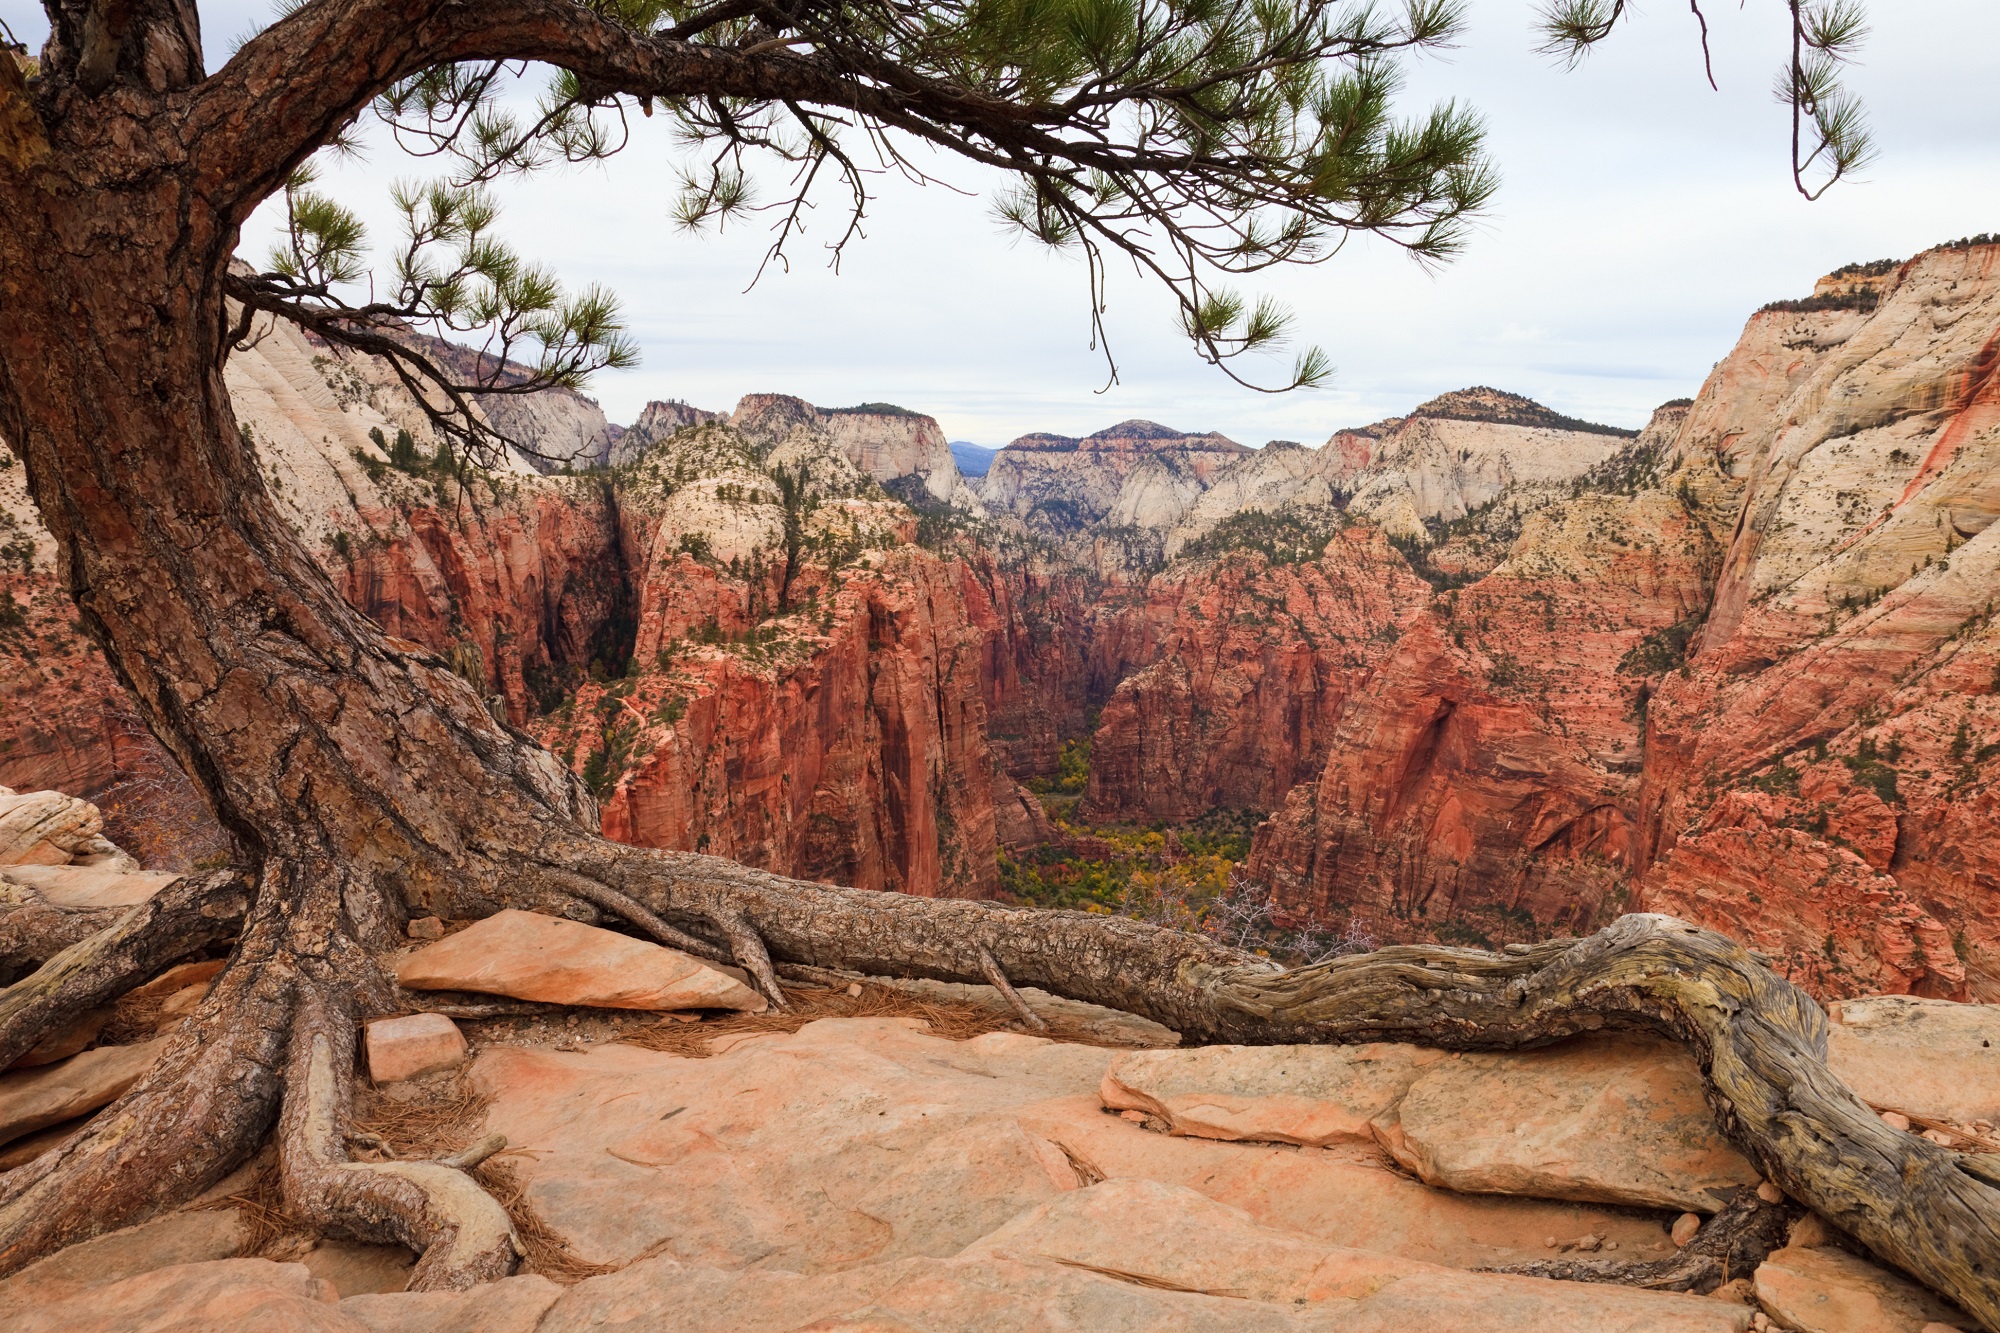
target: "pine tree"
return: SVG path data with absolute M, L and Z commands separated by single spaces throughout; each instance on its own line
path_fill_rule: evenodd
M 686 142 L 680 221 L 700 227 L 753 207 L 754 160 L 777 161 L 798 187 L 777 201 L 779 255 L 822 181 L 847 192 L 851 240 L 867 205 L 867 160 L 921 176 L 924 150 L 955 154 L 1008 177 L 998 215 L 1040 242 L 1078 254 L 1098 332 L 1106 266 L 1128 261 L 1166 286 L 1196 350 L 1226 370 L 1284 340 L 1284 311 L 1229 285 L 1281 265 L 1322 261 L 1365 232 L 1434 262 L 1454 255 L 1495 186 L 1476 116 L 1450 102 L 1403 118 L 1396 105 L 1399 60 L 1454 40 L 1462 6 L 1440 0 L 302 0 L 208 75 L 194 0 L 44 0 L 52 34 L 40 57 L 0 56 L 0 434 L 20 457 L 79 614 L 151 729 L 195 779 L 240 851 L 233 868 L 185 877 L 103 930 L 41 939 L 42 967 L 0 994 L 0 1069 L 57 1027 L 196 950 L 233 939 L 230 963 L 147 1076 L 71 1143 L 0 1177 L 0 1271 L 190 1198 L 248 1157 L 275 1127 L 287 1207 L 322 1227 L 420 1250 L 416 1288 L 457 1288 L 510 1272 L 518 1258 L 505 1212 L 454 1162 L 353 1163 L 342 1135 L 358 1020 L 401 1004 L 380 959 L 412 916 L 481 917 L 505 905 L 616 917 L 679 947 L 740 963 L 781 1006 L 776 967 L 796 963 L 1049 989 L 1153 1016 L 1199 1041 L 1427 1040 L 1460 1046 L 1531 1045 L 1604 1024 L 1664 1028 L 1696 1048 L 1733 1137 L 1787 1189 L 1991 1323 L 2000 1321 L 2000 1193 L 1923 1141 L 1890 1133 L 1824 1071 L 1824 1022 L 1810 1002 L 1725 939 L 1654 917 L 1500 956 L 1437 948 L 1389 949 L 1288 972 L 1222 943 L 1114 918 L 867 893 L 785 880 L 711 857 L 618 846 L 597 836 L 592 795 L 548 754 L 493 719 L 450 662 L 390 638 L 343 600 L 272 503 L 223 383 L 225 358 L 272 319 L 387 361 L 426 404 L 460 468 L 503 450 L 477 400 L 570 384 L 634 356 L 609 292 L 574 293 L 501 241 L 488 185 L 498 177 L 614 155 L 625 115 L 669 116 Z M 1802 125 L 1796 170 L 1851 171 L 1866 143 L 1834 74 L 1860 28 L 1852 5 L 1793 1 L 1794 52 L 1782 90 Z M 405 233 L 371 283 L 356 214 L 317 187 L 312 162 L 372 115 L 445 174 L 397 193 Z M 1550 14 L 1552 36 L 1575 54 L 1610 34 L 1625 6 L 1574 0 Z M 233 263 L 242 225 L 273 194 L 287 201 L 286 236 L 260 270 Z M 533 114 L 508 109 L 521 71 L 552 71 Z M 1306 350 L 1277 387 L 1322 379 L 1325 358 Z M 469 370 L 429 336 L 478 338 Z

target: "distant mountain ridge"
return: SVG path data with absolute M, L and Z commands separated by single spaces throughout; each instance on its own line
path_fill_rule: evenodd
M 948 445 L 962 476 L 983 478 L 988 472 L 993 458 L 999 451 L 993 448 L 962 441 L 953 441 Z

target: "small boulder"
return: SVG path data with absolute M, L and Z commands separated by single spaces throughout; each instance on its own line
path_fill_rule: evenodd
M 726 972 L 683 953 L 585 924 L 509 908 L 405 957 L 396 968 L 398 980 L 406 988 L 464 990 L 565 1005 L 648 1010 L 711 1008 L 759 1012 L 767 1006 L 764 997 Z
M 455 1067 L 465 1059 L 469 1046 L 456 1024 L 447 1016 L 431 1013 L 422 1013 L 378 1020 L 366 1024 L 365 1043 L 370 1074 L 377 1085 L 395 1082 Z
M 175 965 L 152 980 L 128 993 L 126 998 L 149 1001 L 172 996 L 186 989 L 211 982 L 225 967 L 224 960 L 205 960 Z
M 0 865 L 68 865 L 80 848 L 89 854 L 103 827 L 102 815 L 93 804 L 52 790 L 19 794 L 0 787 Z
M 426 916 L 413 919 L 407 923 L 405 930 L 407 937 L 413 940 L 427 942 L 436 941 L 443 938 L 444 932 L 443 922 L 435 916 Z
M 54 1065 L 0 1074 L 0 1144 L 27 1134 L 98 1109 L 125 1092 L 149 1069 L 165 1044 L 164 1038 L 136 1045 L 95 1048 Z
M 1472 1193 L 1498 1193 L 1710 1212 L 1741 1187 L 1757 1185 L 1760 1174 L 1719 1134 L 1692 1057 L 1672 1043 L 1642 1036 L 1583 1039 L 1545 1050 L 1502 1054 L 1469 1054 L 1427 1067 L 1398 1105 L 1376 1121 L 1377 1138 L 1396 1160 L 1432 1186 Z

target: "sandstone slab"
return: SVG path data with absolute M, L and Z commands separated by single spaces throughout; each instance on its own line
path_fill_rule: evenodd
M 127 998 L 143 1000 L 161 999 L 172 996 L 185 989 L 211 982 L 225 967 L 225 960 L 205 960 L 178 964 L 168 969 L 150 981 L 128 993 Z
M 378 1020 L 366 1024 L 364 1039 L 370 1075 L 377 1084 L 394 1082 L 455 1067 L 465 1059 L 469 1047 L 457 1025 L 449 1017 L 431 1012 Z
M 209 1208 L 172 1213 L 141 1224 L 102 1235 L 63 1249 L 22 1270 L 9 1284 L 25 1285 L 73 1284 L 96 1287 L 164 1268 L 236 1257 L 249 1232 L 236 1208 Z
M 1025 1214 L 965 1251 L 962 1259 L 1001 1258 L 1065 1266 L 1172 1290 L 1284 1305 L 1332 1304 L 1348 1317 L 1336 1327 L 1377 1322 L 1389 1306 L 1409 1311 L 1413 1327 L 1624 1329 L 1639 1327 L 1740 1330 L 1750 1323 L 1749 1313 L 1697 1298 L 1460 1271 L 1366 1250 L 1332 1246 L 1300 1234 L 1263 1226 L 1241 1211 L 1212 1201 L 1192 1190 L 1141 1180 L 1119 1180 L 1077 1191 Z
M 1010 1033 L 949 1042 L 896 1019 L 836 1019 L 734 1045 L 724 1054 L 692 1059 L 614 1044 L 570 1052 L 489 1045 L 471 1065 L 474 1090 L 492 1098 L 482 1132 L 504 1134 L 520 1154 L 509 1159 L 529 1206 L 588 1263 L 625 1263 L 650 1250 L 692 1265 L 776 1267 L 817 1274 L 907 1258 L 948 1256 L 1027 1209 L 1102 1179 L 1137 1178 L 1192 1188 L 1272 1226 L 1307 1233 L 1327 1242 L 1453 1265 L 1516 1263 L 1545 1257 L 1544 1238 L 1599 1233 L 1633 1255 L 1663 1257 L 1672 1252 L 1661 1227 L 1649 1217 L 1574 1203 L 1456 1195 L 1429 1188 L 1392 1169 L 1372 1146 L 1339 1151 L 1168 1137 L 1104 1114 L 1097 1092 L 1114 1052 Z
M 1352 1046 L 1218 1046 L 1122 1054 L 1113 1061 L 1099 1090 L 1104 1104 L 1109 1108 L 1142 1110 L 1166 1120 L 1175 1134 L 1223 1140 L 1287 1143 L 1318 1147 L 1340 1142 L 1373 1142 L 1373 1121 L 1395 1107 L 1425 1068 L 1446 1057 L 1440 1052 L 1393 1042 Z
M 371 1333 L 534 1333 L 548 1309 L 565 1290 L 543 1276 L 525 1274 L 478 1286 L 468 1292 L 439 1292 L 354 1295 L 340 1302 L 338 1311 L 360 1323 Z
M 366 1244 L 334 1239 L 323 1239 L 299 1261 L 314 1277 L 327 1281 L 342 1298 L 381 1293 L 401 1293 L 414 1270 L 416 1258 L 409 1249 L 399 1245 Z
M 1378 1120 L 1378 1136 L 1394 1157 L 1428 1183 L 1463 1192 L 1515 1194 L 1713 1212 L 1742 1188 L 1757 1186 L 1761 1175 L 1721 1135 L 1701 1092 L 1698 1068 L 1682 1047 L 1651 1037 L 1587 1039 L 1540 1051 L 1456 1056 L 1426 1068 L 1394 1111 Z
M 595 927 L 509 908 L 403 958 L 396 969 L 400 984 L 412 989 L 453 989 L 504 995 L 526 1000 L 594 1007 L 657 1010 L 712 1008 L 757 1012 L 766 1007 L 764 997 L 731 975 L 686 954 Z
M 1345 1047 L 1219 1047 L 1124 1054 L 1113 1061 L 1099 1093 L 1106 1107 L 1140 1109 L 1165 1119 L 1174 1135 L 1316 1146 L 1374 1142 L 1429 1184 L 1465 1193 L 1508 1194 L 1712 1212 L 1736 1190 L 1758 1183 L 1756 1170 L 1722 1138 L 1702 1097 L 1698 1070 L 1681 1048 L 1660 1040 L 1620 1037 L 1582 1040 L 1540 1052 L 1459 1056 L 1395 1043 Z
M 1938 1323 L 1960 1328 L 1975 1328 L 1969 1317 L 1910 1281 L 1840 1249 L 1790 1247 L 1773 1252 L 1754 1273 L 1755 1292 L 1763 1309 L 1786 1326 L 1807 1333 L 1925 1333 L 1926 1325 Z
M 83 1011 L 47 1034 L 36 1045 L 14 1062 L 10 1069 L 22 1069 L 43 1066 L 74 1056 L 95 1041 L 111 1015 L 109 1007 Z
M 10 865 L 0 872 L 7 879 L 37 889 L 54 905 L 74 909 L 120 908 L 141 904 L 181 877 L 178 873 L 135 871 L 89 865 Z
M 1548 1257 L 1544 1240 L 1598 1234 L 1634 1258 L 1666 1258 L 1673 1249 L 1657 1220 L 1637 1212 L 1582 1203 L 1492 1195 L 1465 1195 L 1432 1188 L 1391 1167 L 1378 1149 L 1353 1144 L 1312 1149 L 1170 1137 L 1108 1115 L 1094 1096 L 1056 1099 L 1023 1109 L 1015 1117 L 1026 1129 L 1059 1144 L 1083 1166 L 1085 1175 L 1104 1179 L 1141 1178 L 1185 1186 L 1245 1212 L 1264 1225 L 1308 1234 L 1331 1244 L 1366 1249 L 1457 1268 L 1518 1264 Z
M 1867 1102 L 1963 1125 L 1977 1119 L 2000 1123 L 2000 1006 L 1971 1004 L 1901 995 L 1890 995 L 1840 1001 L 1830 1004 L 1828 1067 Z
M 17 1279 L 0 1286 L 0 1321 L 13 1333 L 254 1333 L 366 1333 L 366 1326 L 339 1313 L 329 1300 L 333 1293 L 301 1266 L 257 1259 L 229 1259 L 163 1268 L 106 1284 L 80 1288 L 23 1284 Z
M 53 1065 L 0 1074 L 0 1144 L 105 1106 L 137 1082 L 157 1057 L 166 1039 L 127 1046 L 99 1047 Z

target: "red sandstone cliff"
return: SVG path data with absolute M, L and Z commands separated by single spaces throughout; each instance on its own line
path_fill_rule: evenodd
M 1633 905 L 1685 915 L 1741 936 L 1822 995 L 1877 990 L 2000 998 L 2000 772 L 2000 579 L 2000 249 L 1947 249 L 1756 315 L 1692 404 L 1665 408 L 1637 441 L 1567 421 L 1514 396 L 1471 390 L 1315 449 L 1255 451 L 1132 422 L 1083 441 L 1030 438 L 996 462 L 991 523 L 972 504 L 938 517 L 940 431 L 901 411 L 824 412 L 790 398 L 747 398 L 733 423 L 688 408 L 654 411 L 611 473 L 546 478 L 517 463 L 458 490 L 427 464 L 423 423 L 386 380 L 284 333 L 231 360 L 230 382 L 280 501 L 349 598 L 396 633 L 442 652 L 599 789 L 607 832 L 639 843 L 701 849 L 800 875 L 932 895 L 994 891 L 994 848 L 1046 839 L 1050 825 L 1018 780 L 1046 774 L 1100 706 L 1082 815 L 1105 822 L 1185 822 L 1216 808 L 1270 811 L 1245 868 L 1291 917 L 1358 921 L 1379 936 L 1496 943 L 1588 928 Z M 158 864 L 186 863 L 223 846 L 155 745 L 130 726 L 107 671 L 75 630 L 14 468 L 0 480 L 0 785 L 73 789 L 104 804 L 116 837 Z M 817 504 L 791 552 L 773 467 L 808 469 Z M 419 460 L 393 468 L 373 431 L 417 437 Z
M 1096 652 L 1107 667 L 1129 670 L 1103 709 L 1083 811 L 1091 818 L 1115 822 L 1185 821 L 1213 808 L 1273 810 L 1295 783 L 1317 772 L 1349 695 L 1391 653 L 1399 633 L 1421 614 L 1431 595 L 1374 528 L 1353 528 L 1333 537 L 1320 560 L 1287 565 L 1256 553 L 1237 553 L 1160 575 L 1100 622 Z
M 1752 319 L 1739 349 L 1713 376 L 1679 445 L 1683 470 L 1704 480 L 1730 541 L 1711 616 L 1687 676 L 1671 679 L 1653 704 L 1643 808 L 1646 906 L 1689 914 L 1750 936 L 1829 989 L 1874 988 L 1990 998 L 2000 994 L 2000 831 L 1993 796 L 2000 745 L 2000 631 L 1991 620 L 2000 546 L 1991 521 L 2000 511 L 2000 247 L 1932 250 L 1885 277 L 1876 308 L 1772 310 Z M 1734 409 L 1745 380 L 1760 386 L 1760 411 Z

